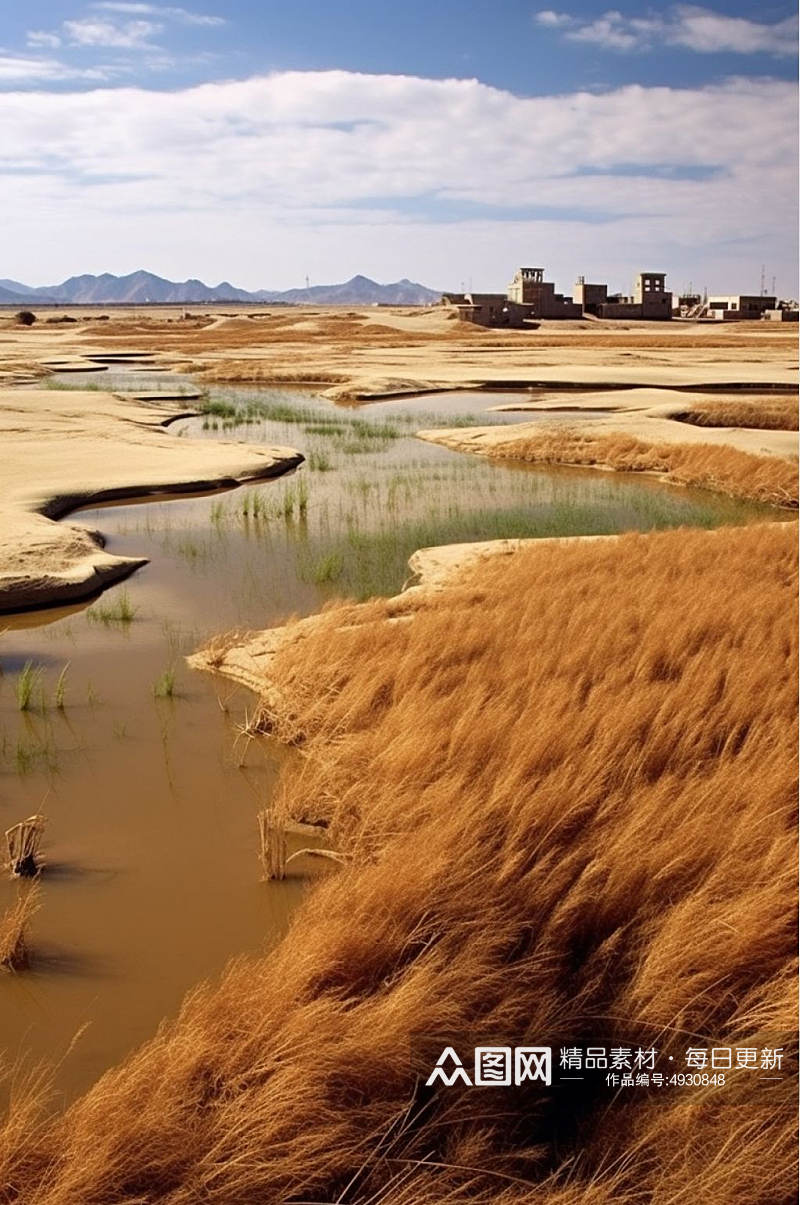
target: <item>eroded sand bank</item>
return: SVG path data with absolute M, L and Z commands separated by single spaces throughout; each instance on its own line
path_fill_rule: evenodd
M 409 577 L 401 593 L 384 601 L 386 623 L 407 622 L 454 580 L 488 559 L 513 555 L 522 549 L 587 542 L 617 540 L 619 535 L 609 535 L 487 540 L 429 547 L 415 551 L 409 559 Z M 188 656 L 187 661 L 192 668 L 218 673 L 250 689 L 262 699 L 270 711 L 280 712 L 288 706 L 272 680 L 271 668 L 274 657 L 285 645 L 306 639 L 327 618 L 328 612 L 322 612 L 270 629 L 222 638 Z M 359 625 L 361 616 L 371 620 L 374 616 L 371 603 L 353 604 L 342 602 L 343 623 Z
M 164 426 L 186 410 L 177 403 L 145 404 L 104 392 L 33 389 L 0 389 L 0 442 L 4 451 L 0 463 L 0 610 L 6 611 L 87 597 L 144 563 L 141 559 L 114 556 L 104 551 L 102 535 L 75 524 L 53 521 L 71 510 L 97 502 L 160 492 L 210 489 L 280 474 L 301 462 L 302 456 L 291 448 L 275 448 L 219 442 L 177 440 Z
M 696 444 L 725 446 L 760 456 L 774 456 L 789 459 L 797 455 L 797 432 L 781 430 L 763 430 L 732 427 L 719 428 L 695 426 L 672 419 L 661 409 L 655 407 L 640 409 L 631 408 L 600 414 L 593 420 L 581 419 L 580 430 L 582 436 L 626 435 L 650 443 Z M 517 439 L 540 436 L 550 429 L 570 430 L 569 417 L 561 415 L 548 424 L 541 421 L 499 426 L 424 430 L 417 432 L 418 437 L 459 451 L 486 452 Z M 533 404 L 530 409 L 543 409 Z
M 625 434 L 653 443 L 720 444 L 758 455 L 789 458 L 796 453 L 795 432 L 699 427 L 674 420 L 676 412 L 712 392 L 715 397 L 791 390 L 797 380 L 795 335 L 764 323 L 732 324 L 545 322 L 535 331 L 492 331 L 456 322 L 444 309 L 335 310 L 309 307 L 260 313 L 225 306 L 225 312 L 190 316 L 184 311 L 116 310 L 108 322 L 83 309 L 74 323 L 40 321 L 28 329 L 15 325 L 11 315 L 0 321 L 0 379 L 26 383 L 59 367 L 97 371 L 125 360 L 163 369 L 179 369 L 206 383 L 228 381 L 266 385 L 310 382 L 330 400 L 380 398 L 402 393 L 475 388 L 527 388 L 539 391 L 523 409 L 597 409 L 595 417 L 580 421 L 583 435 Z M 84 596 L 140 563 L 107 555 L 98 536 L 74 525 L 52 523 L 53 517 L 86 502 L 169 489 L 209 488 L 282 472 L 300 459 L 292 450 L 178 441 L 163 430 L 163 423 L 179 411 L 153 396 L 142 401 L 101 393 L 9 389 L 0 393 L 0 431 L 5 453 L 0 471 L 0 610 Z M 421 436 L 455 449 L 481 452 L 512 438 L 511 427 L 427 430 Z M 539 419 L 534 429 L 523 422 L 513 427 L 513 438 L 542 433 L 550 424 Z M 564 412 L 552 421 L 569 423 Z
M 631 385 L 646 388 L 791 388 L 796 380 L 796 337 L 772 323 L 638 323 L 589 321 L 543 321 L 537 330 L 491 330 L 456 321 L 454 312 L 440 307 L 409 309 L 398 308 L 286 307 L 256 312 L 246 307 L 224 306 L 224 310 L 186 316 L 183 308 L 153 310 L 117 307 L 105 322 L 88 309 L 75 309 L 76 322 L 64 326 L 42 322 L 23 329 L 0 317 L 0 372 L 37 374 L 53 369 L 53 364 L 100 368 L 117 360 L 149 358 L 154 368 L 178 368 L 204 381 L 267 384 L 313 383 L 331 399 L 364 399 L 443 389 L 581 386 L 588 389 Z

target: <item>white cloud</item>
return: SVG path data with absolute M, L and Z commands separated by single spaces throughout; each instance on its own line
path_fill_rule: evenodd
M 27 45 L 32 48 L 37 49 L 55 49 L 61 46 L 61 39 L 59 35 L 53 32 L 41 31 L 29 31 L 27 35 Z
M 472 274 L 475 285 L 500 286 L 518 261 L 543 261 L 568 292 L 573 273 L 601 274 L 619 288 L 644 264 L 674 271 L 687 262 L 686 279 L 702 280 L 704 265 L 711 265 L 710 286 L 747 291 L 762 262 L 791 271 L 796 179 L 795 89 L 789 82 L 743 79 L 692 89 L 630 86 L 599 94 L 522 98 L 471 80 L 439 80 L 333 72 L 290 72 L 169 92 L 131 88 L 52 94 L 43 90 L 0 94 L 0 115 L 9 174 L 3 178 L 7 274 L 46 281 L 74 271 L 120 270 L 146 265 L 166 274 L 228 277 L 251 287 L 292 285 L 307 272 L 317 281 L 364 271 L 381 278 L 409 274 L 442 286 Z M 35 233 L 57 213 L 59 236 L 45 247 Z
M 159 50 L 152 40 L 157 35 L 163 33 L 167 22 L 200 27 L 216 27 L 226 24 L 223 17 L 195 13 L 182 7 L 157 5 L 152 3 L 103 0 L 90 6 L 99 15 L 62 21 L 60 31 L 30 30 L 27 35 L 27 44 L 32 49 L 55 49 L 65 44 L 79 48 L 101 47 L 123 50 Z
M 698 53 L 733 53 L 746 54 L 765 53 L 777 57 L 789 57 L 796 53 L 798 17 L 790 17 L 778 22 L 767 23 L 731 16 L 698 6 L 680 4 L 672 7 L 664 16 L 628 17 L 616 10 L 611 10 L 591 22 L 568 14 L 547 10 L 538 11 L 535 18 L 542 27 L 563 29 L 565 38 L 573 41 L 594 44 L 607 49 L 622 51 L 646 51 L 662 45 L 678 46 Z
M 74 80 L 81 79 L 89 81 L 102 82 L 109 78 L 109 72 L 102 66 L 85 69 L 74 68 L 60 61 L 50 58 L 18 56 L 0 54 L 0 87 Z
M 132 20 L 117 24 L 111 21 L 87 19 L 63 21 L 63 28 L 72 45 L 88 47 L 95 46 L 125 49 L 154 48 L 150 38 L 164 29 L 162 25 L 147 20 Z
M 552 10 L 540 10 L 536 15 L 536 20 L 539 24 L 554 28 L 572 24 L 572 19 L 569 15 L 556 12 Z
M 196 13 L 181 7 L 173 6 L 164 6 L 148 3 L 126 3 L 113 0 L 101 0 L 91 6 L 95 9 L 114 13 L 140 15 L 151 15 L 164 19 L 172 19 L 186 24 L 200 26 L 219 26 L 227 23 L 223 17 Z

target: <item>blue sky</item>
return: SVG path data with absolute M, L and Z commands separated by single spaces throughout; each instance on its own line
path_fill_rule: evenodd
M 567 292 L 578 272 L 625 289 L 639 268 L 667 270 L 672 285 L 756 291 L 762 262 L 782 293 L 795 294 L 796 5 L 779 0 L 727 0 L 711 5 L 622 3 L 443 0 L 380 5 L 366 0 L 188 1 L 185 6 L 139 2 L 33 0 L 0 16 L 0 163 L 7 230 L 0 276 L 47 284 L 74 272 L 147 268 L 165 275 L 228 279 L 247 287 L 282 287 L 343 278 L 359 271 L 383 280 L 406 275 L 436 286 L 502 287 L 519 262 L 542 264 Z

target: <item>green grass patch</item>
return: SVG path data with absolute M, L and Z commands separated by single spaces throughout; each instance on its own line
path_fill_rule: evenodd
M 17 706 L 20 711 L 29 711 L 38 706 L 40 710 L 44 710 L 46 705 L 44 697 L 43 680 L 43 671 L 41 667 L 36 667 L 32 661 L 26 661 L 16 680 L 16 696 Z
M 136 609 L 133 605 L 127 592 L 123 590 L 110 602 L 98 602 L 88 609 L 86 613 L 88 621 L 99 623 L 105 626 L 119 625 L 125 627 L 132 622 L 136 614 Z
M 160 675 L 153 686 L 153 693 L 156 698 L 174 698 L 176 678 L 174 667 L 167 667 Z

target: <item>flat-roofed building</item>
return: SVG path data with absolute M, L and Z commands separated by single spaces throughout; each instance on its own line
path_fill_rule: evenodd
M 495 293 L 449 293 L 443 295 L 441 300 L 442 304 L 456 309 L 459 320 L 487 327 L 504 327 L 520 329 L 530 325 L 533 318 L 532 307 L 519 304 L 509 299 L 505 294 Z
M 708 306 L 709 316 L 722 320 L 760 319 L 767 311 L 776 309 L 776 296 L 750 295 L 716 295 L 708 297 Z
M 584 313 L 607 319 L 630 320 L 669 320 L 672 316 L 672 294 L 665 286 L 666 273 L 642 272 L 637 275 L 633 297 L 618 294 L 609 296 L 607 286 L 602 284 L 588 284 L 583 277 L 579 277 L 574 289 L 574 297 Z
M 556 292 L 554 283 L 544 280 L 544 268 L 520 267 L 516 272 L 508 288 L 508 300 L 531 308 L 531 317 L 543 319 L 566 319 L 579 318 L 583 315 L 581 306 L 575 303 L 572 298 Z
M 583 313 L 599 316 L 600 309 L 608 300 L 608 286 L 604 284 L 595 284 L 587 283 L 584 276 L 579 276 L 573 290 L 573 296 L 575 303 L 579 305 Z

